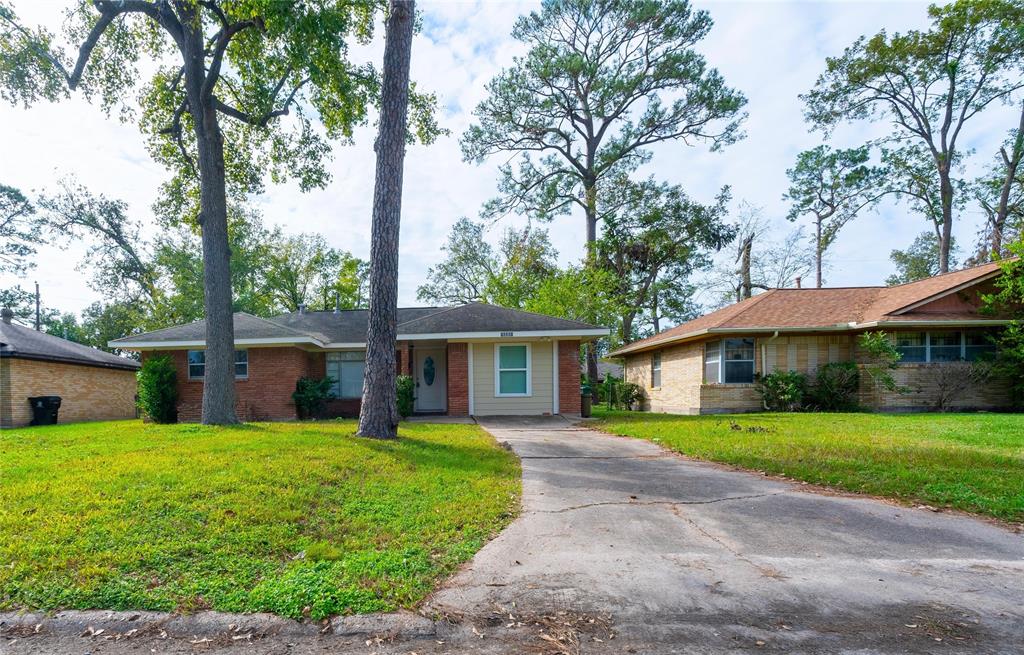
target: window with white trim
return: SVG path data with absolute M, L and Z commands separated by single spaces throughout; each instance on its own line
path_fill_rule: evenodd
M 753 383 L 755 370 L 755 347 L 753 338 L 742 338 L 738 339 L 725 339 L 706 343 L 705 349 L 705 383 L 742 384 L 748 384 Z
M 205 378 L 205 350 L 187 350 L 188 372 L 188 376 L 190 380 L 201 380 Z M 248 354 L 247 350 L 236 350 L 234 365 L 236 379 L 246 379 L 248 376 Z
M 661 351 L 656 351 L 652 354 L 651 375 L 651 388 L 661 388 L 662 355 Z
M 495 395 L 506 397 L 522 397 L 531 395 L 531 349 L 529 344 L 500 344 L 495 347 Z
M 365 351 L 344 351 L 342 352 L 328 352 L 326 358 L 326 375 L 333 380 L 331 388 L 334 397 L 345 399 L 361 398 L 363 389 L 363 382 L 365 370 Z
M 901 355 L 900 363 L 936 363 L 956 361 L 975 361 L 992 357 L 996 349 L 990 331 L 982 330 L 959 331 L 955 330 L 944 330 L 940 331 L 929 331 L 895 332 L 892 337 L 896 349 Z

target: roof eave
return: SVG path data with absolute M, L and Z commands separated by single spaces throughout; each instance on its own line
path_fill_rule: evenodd
M 128 370 L 133 371 L 138 370 L 139 364 L 133 360 L 125 360 L 125 363 L 113 362 L 105 362 L 68 357 L 53 356 L 34 353 L 24 353 L 16 351 L 0 351 L 0 357 L 12 359 L 22 359 L 36 361 L 41 361 L 83 366 L 87 366 L 100 368 Z
M 128 337 L 108 342 L 108 346 L 132 351 L 194 348 L 205 348 L 205 339 L 156 341 L 144 340 L 133 340 Z M 267 338 L 244 338 L 235 340 L 235 346 L 279 346 L 312 345 L 324 347 L 328 344 L 311 337 L 299 337 L 293 338 L 269 337 Z

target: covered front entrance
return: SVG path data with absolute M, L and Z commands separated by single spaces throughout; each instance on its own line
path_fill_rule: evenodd
M 418 347 L 414 349 L 414 369 L 413 374 L 416 386 L 414 411 L 420 413 L 445 413 L 447 409 L 447 379 L 446 350 L 444 346 L 438 347 Z

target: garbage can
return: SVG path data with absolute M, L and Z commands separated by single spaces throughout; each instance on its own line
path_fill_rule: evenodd
M 57 396 L 41 396 L 28 398 L 32 408 L 33 418 L 30 425 L 52 425 L 57 423 L 58 417 L 58 411 L 61 405 L 61 397 Z
M 582 418 L 588 418 L 591 416 L 592 394 L 592 389 L 589 380 L 583 379 L 581 382 L 581 411 L 580 413 Z

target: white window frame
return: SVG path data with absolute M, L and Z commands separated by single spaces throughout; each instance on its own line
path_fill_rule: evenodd
M 953 328 L 946 330 L 909 330 L 905 332 L 923 332 L 925 336 L 924 342 L 925 356 L 924 361 L 904 361 L 901 359 L 898 364 L 910 366 L 924 364 L 941 364 L 950 363 L 950 360 L 933 361 L 932 356 L 932 332 L 958 332 L 960 336 L 960 359 L 955 361 L 967 361 L 967 350 L 966 337 L 968 330 L 964 328 Z M 893 344 L 896 345 L 897 333 L 894 332 L 891 337 Z
M 651 389 L 660 389 L 662 385 L 662 351 L 658 350 L 653 352 L 651 358 Z M 657 384 L 655 384 L 655 373 L 657 373 Z
M 205 380 L 205 349 L 190 349 L 186 351 L 186 365 L 189 381 L 201 381 Z M 200 352 L 204 353 L 202 366 L 203 368 L 203 374 L 198 376 L 192 374 L 192 366 L 199 366 L 199 364 L 192 364 L 189 360 L 189 355 L 194 352 Z M 234 349 L 235 357 L 233 363 L 233 368 L 237 366 L 240 362 L 237 361 L 237 354 L 241 352 L 246 352 L 245 368 L 246 374 L 242 375 L 235 374 L 235 380 L 244 380 L 248 379 L 249 367 L 248 349 Z
M 532 397 L 532 349 L 531 344 L 527 342 L 521 343 L 499 343 L 494 345 L 494 391 L 495 397 Z M 526 393 L 502 393 L 500 385 L 500 375 L 503 370 L 508 371 L 526 371 Z M 504 347 L 525 347 L 526 353 L 526 369 L 516 368 L 502 369 L 500 366 L 500 350 Z
M 716 380 L 707 380 L 706 384 L 735 385 L 748 385 L 753 383 L 743 382 L 724 382 L 724 372 L 726 361 L 739 362 L 751 362 L 755 380 L 757 375 L 757 337 L 724 337 L 718 340 L 718 359 L 717 364 L 718 374 Z M 726 360 L 725 355 L 725 345 L 728 340 L 743 340 L 750 338 L 753 342 L 754 357 L 749 360 Z M 703 369 L 706 374 L 707 358 L 707 346 L 715 341 L 705 342 L 704 354 Z

